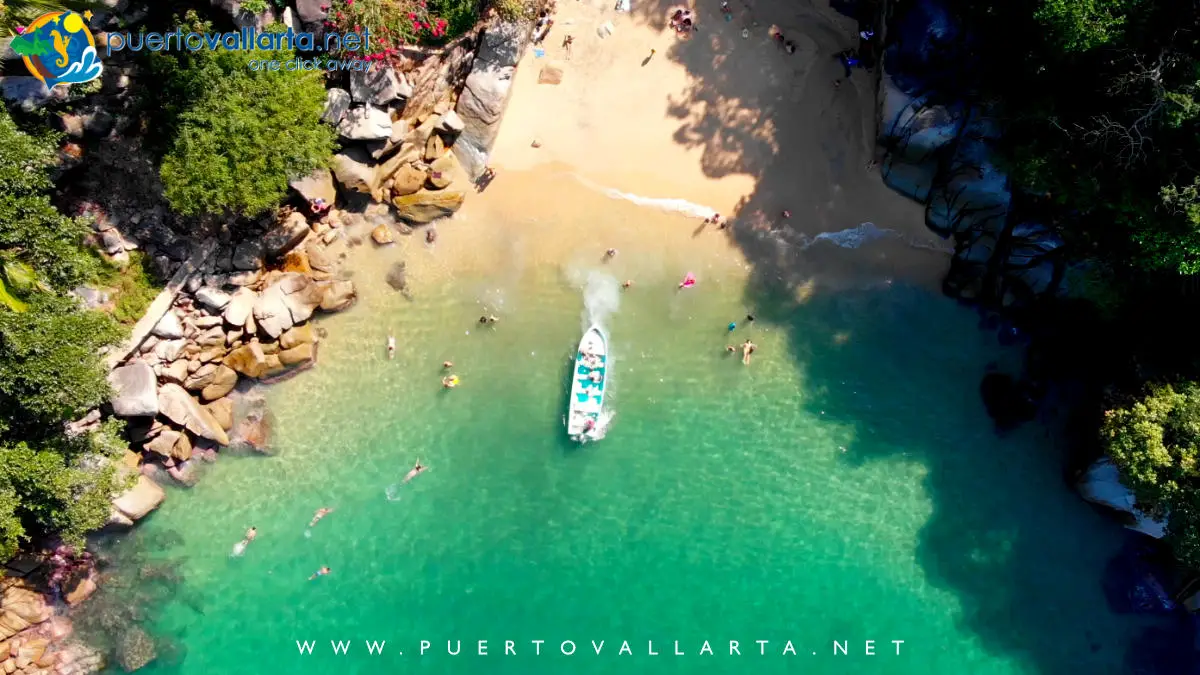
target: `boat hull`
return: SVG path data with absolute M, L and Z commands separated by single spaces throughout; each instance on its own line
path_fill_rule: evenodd
M 578 441 L 590 440 L 600 428 L 603 417 L 603 407 L 608 381 L 608 361 L 607 338 L 598 327 L 592 326 L 584 334 L 578 347 L 573 368 L 569 402 L 566 419 L 568 435 Z

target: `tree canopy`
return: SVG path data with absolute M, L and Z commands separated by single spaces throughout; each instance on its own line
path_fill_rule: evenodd
M 120 488 L 112 459 L 125 449 L 119 438 L 119 424 L 109 422 L 101 431 L 76 438 L 67 437 L 64 424 L 107 399 L 109 391 L 99 353 L 100 348 L 119 339 L 122 333 L 112 318 L 101 312 L 84 310 L 67 291 L 95 275 L 98 261 L 82 246 L 88 227 L 82 220 L 62 216 L 49 201 L 48 191 L 52 186 L 48 172 L 55 150 L 55 137 L 48 135 L 35 136 L 23 133 L 0 106 L 0 388 L 0 560 L 12 555 L 20 544 L 36 534 L 56 533 L 72 544 L 81 544 L 83 535 L 107 522 L 110 495 Z
M 326 97 L 321 71 L 257 70 L 248 67 L 248 53 L 219 50 L 201 50 L 150 54 L 150 68 L 162 85 L 152 93 L 162 106 L 160 123 L 170 143 L 162 162 L 161 171 L 165 194 L 173 209 L 184 215 L 232 213 L 245 216 L 255 216 L 277 205 L 286 194 L 288 182 L 326 164 L 334 148 L 335 132 L 321 120 Z M 251 58 L 284 62 L 296 57 L 291 50 L 258 50 Z M 196 28 L 202 32 L 209 28 L 202 24 Z
M 1146 396 L 1128 406 L 1106 412 L 1102 433 L 1106 451 L 1120 471 L 1123 484 L 1133 492 L 1139 508 L 1149 514 L 1168 519 L 1168 538 L 1182 561 L 1195 567 L 1200 567 L 1200 387 L 1192 382 L 1173 387 L 1168 385 L 1153 387 Z

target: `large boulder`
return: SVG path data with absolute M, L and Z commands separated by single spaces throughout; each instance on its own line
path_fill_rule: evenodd
M 465 193 L 458 190 L 451 190 L 433 191 L 423 190 L 411 195 L 395 197 L 392 202 L 396 209 L 398 216 L 408 222 L 416 224 L 422 224 L 451 215 L 462 207 L 465 197 Z
M 455 153 L 471 178 L 476 178 L 482 174 L 499 131 L 499 124 L 510 95 L 514 68 L 510 67 L 498 68 L 476 68 L 468 77 L 457 104 L 456 111 L 464 123 L 464 129 L 454 147 Z
M 311 202 L 321 198 L 326 203 L 332 205 L 336 199 L 336 191 L 331 173 L 328 169 L 322 168 L 316 170 L 304 177 L 290 182 L 290 186 L 306 200 Z
M 196 300 L 205 306 L 213 310 L 220 310 L 224 308 L 229 304 L 231 297 L 229 294 L 219 289 L 210 287 L 201 287 L 195 293 Z
M 222 398 L 209 403 L 206 407 L 210 413 L 226 431 L 232 430 L 233 424 L 233 401 L 228 398 Z
M 291 348 L 283 350 L 277 355 L 279 360 L 282 365 L 291 367 L 309 364 L 315 359 L 315 347 L 313 343 L 304 343 Z
M 372 240 L 378 245 L 386 245 L 394 243 L 395 240 L 392 232 L 388 225 L 386 223 L 378 225 L 372 232 L 371 235 Z
M 345 90 L 338 88 L 331 88 L 327 91 L 326 102 L 322 117 L 325 122 L 336 127 L 343 121 L 352 104 L 351 95 Z
M 281 349 L 285 350 L 293 348 L 302 344 L 310 344 L 316 342 L 316 336 L 311 323 L 307 323 L 300 326 L 297 326 L 289 330 L 280 336 L 279 343 Z
M 238 380 L 238 376 L 237 372 L 222 363 L 215 371 L 212 379 L 209 384 L 202 389 L 201 393 L 201 397 L 204 401 L 209 402 L 222 398 L 231 392 L 235 387 Z M 222 425 L 223 428 L 228 429 L 228 425 Z
M 248 288 L 243 287 L 237 290 L 232 296 L 223 313 L 224 321 L 230 325 L 239 328 L 245 326 L 246 320 L 250 317 L 259 295 Z
M 376 170 L 369 155 L 362 147 L 350 147 L 334 155 L 333 162 L 333 172 L 340 184 L 347 190 L 369 194 L 376 188 Z
M 321 310 L 329 312 L 341 311 L 353 305 L 357 298 L 354 283 L 349 280 L 338 280 L 323 285 L 323 293 L 320 305 Z
M 405 196 L 413 194 L 419 191 L 426 180 L 428 173 L 423 169 L 411 164 L 405 164 L 395 171 L 391 178 L 393 182 L 392 191 L 392 196 Z
M 164 501 L 166 496 L 162 488 L 149 478 L 143 475 L 139 475 L 134 486 L 116 498 L 112 504 L 115 509 L 126 518 L 132 521 L 140 520 L 156 508 Z
M 271 257 L 280 257 L 303 242 L 311 231 L 306 219 L 302 213 L 292 211 L 283 222 L 279 223 L 264 235 L 262 242 L 266 254 Z
M 1165 522 L 1156 520 L 1136 508 L 1136 499 L 1131 491 L 1120 482 L 1120 471 L 1109 458 L 1105 457 L 1092 464 L 1086 473 L 1081 477 L 1076 486 L 1081 496 L 1087 501 L 1127 514 L 1130 518 L 1129 528 L 1160 540 L 1166 532 Z
M 162 414 L 176 424 L 187 429 L 197 436 L 211 440 L 221 445 L 228 445 L 229 441 L 225 432 L 217 421 L 181 386 L 168 383 L 159 388 L 159 407 Z
M 286 293 L 278 282 L 265 289 L 258 297 L 254 305 L 252 315 L 255 323 L 259 330 L 273 338 L 277 337 L 293 325 L 293 320 L 286 301 Z
M 337 127 L 338 133 L 344 138 L 350 140 L 385 140 L 390 138 L 392 131 L 392 120 L 388 113 L 372 106 L 353 108 L 348 111 Z
M 231 264 L 236 270 L 253 271 L 262 267 L 263 245 L 261 241 L 257 239 L 243 241 L 238 244 L 231 257 Z
M 126 417 L 155 416 L 159 411 L 156 377 L 153 368 L 143 361 L 135 360 L 124 366 L 114 369 L 110 374 L 108 380 L 114 392 L 111 402 L 115 415 Z
M 161 431 L 157 436 L 145 443 L 143 447 L 147 451 L 152 452 L 164 457 L 170 457 L 174 448 L 183 434 L 183 432 L 168 428 Z
M 296 0 L 295 4 L 298 16 L 300 21 L 305 24 L 309 24 L 322 21 L 327 17 L 330 4 L 330 0 Z
M 15 582 L 7 582 L 0 596 L 0 640 L 5 640 L 31 626 L 43 623 L 52 617 L 54 612 L 47 602 L 46 597 L 21 581 Z M 4 658 L 8 659 L 10 655 L 6 654 Z
M 224 358 L 223 365 L 245 376 L 256 379 L 264 376 L 269 368 L 267 357 L 259 342 L 252 342 L 235 349 Z
M 173 311 L 167 311 L 155 325 L 151 334 L 164 339 L 177 339 L 184 337 L 183 325 L 178 315 Z
M 283 292 L 283 301 L 288 310 L 292 320 L 292 324 L 300 323 L 310 318 L 315 310 L 321 303 L 324 293 L 321 286 L 308 277 L 300 274 L 288 273 L 280 277 L 276 284 Z
M 366 71 L 352 71 L 350 77 L 350 91 L 354 102 L 383 106 L 401 97 L 401 86 L 402 80 L 389 65 L 381 65 Z

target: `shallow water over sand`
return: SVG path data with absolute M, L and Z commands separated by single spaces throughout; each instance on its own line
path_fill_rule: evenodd
M 1132 625 L 1105 608 L 1098 578 L 1121 535 L 1061 485 L 1059 454 L 1035 427 L 997 439 L 975 392 L 987 363 L 1013 364 L 1020 356 L 977 329 L 977 316 L 930 290 L 937 276 L 882 240 L 809 258 L 813 280 L 805 290 L 773 295 L 754 290 L 747 262 L 692 219 L 653 212 L 542 176 L 534 185 L 574 204 L 557 212 L 516 189 L 473 201 L 459 221 L 442 225 L 436 249 L 412 236 L 395 249 L 357 251 L 354 267 L 363 298 L 354 310 L 322 321 L 328 332 L 317 369 L 270 390 L 277 456 L 221 459 L 190 492 L 176 491 L 132 538 L 183 577 L 151 628 L 177 644 L 148 673 L 390 673 L 417 667 L 433 673 L 807 673 L 817 675 L 984 675 L 1118 673 Z M 605 440 L 578 449 L 566 442 L 562 426 L 571 353 L 584 325 L 588 279 L 611 336 L 614 424 Z M 390 262 L 409 260 L 411 301 L 379 283 Z M 749 337 L 760 346 L 748 368 L 723 349 Z M 243 557 L 230 558 L 230 548 L 252 524 L 260 532 Z M 441 389 L 442 361 L 450 359 L 463 383 L 453 392 Z M 406 486 L 398 485 L 417 457 L 432 468 Z M 322 505 L 336 510 L 309 533 L 308 519 Z M 675 284 L 689 270 L 700 278 L 696 288 L 680 292 Z M 390 328 L 399 340 L 394 361 L 382 349 Z M 333 655 L 329 640 L 351 640 L 347 655 Z M 386 641 L 383 655 L 369 655 L 364 640 Z M 298 653 L 296 640 L 317 642 L 311 656 Z M 483 328 L 475 320 L 490 311 L 502 319 Z M 460 655 L 448 656 L 446 640 L 463 642 Z M 615 261 L 600 261 L 610 245 L 621 250 Z M 576 654 L 562 656 L 562 641 L 575 641 Z M 739 640 L 741 656 L 729 656 L 729 640 Z M 849 654 L 834 654 L 833 641 L 845 641 Z M 324 564 L 333 574 L 307 581 Z M 699 654 L 708 639 L 715 655 Z

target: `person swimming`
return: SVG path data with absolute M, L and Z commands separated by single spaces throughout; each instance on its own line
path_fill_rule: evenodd
M 333 509 L 325 507 L 322 507 L 315 512 L 314 516 L 310 522 L 309 528 L 313 527 L 323 518 L 328 514 L 332 513 Z
M 484 315 L 480 317 L 478 322 L 482 325 L 487 324 L 492 324 L 497 323 L 499 319 L 497 316 L 489 314 L 490 315 Z
M 734 345 L 727 345 L 726 348 L 726 352 L 729 353 L 734 353 L 738 350 L 737 349 Z
M 442 379 L 442 384 L 444 388 L 449 389 L 455 388 L 458 385 L 460 381 L 457 375 L 452 374 L 447 376 Z
M 307 579 L 311 581 L 318 577 L 330 574 L 331 570 L 328 566 L 323 566 Z
M 627 289 L 632 287 L 634 283 L 632 280 L 626 280 L 622 285 L 622 289 Z
M 395 354 L 396 345 L 395 336 L 389 335 L 387 339 L 387 351 L 389 359 L 393 359 Z
M 451 361 L 448 360 L 443 362 L 442 367 L 444 369 L 452 368 L 455 364 Z
M 727 331 L 731 332 L 735 330 L 737 326 L 736 322 L 730 322 L 727 327 Z
M 610 248 L 606 250 L 605 255 L 606 258 L 611 259 L 616 257 L 619 251 L 615 248 Z
M 748 339 L 742 346 L 743 362 L 745 365 L 749 365 L 752 355 L 756 349 L 756 345 Z
M 402 480 L 402 484 L 405 484 L 409 482 L 418 475 L 428 469 L 428 467 L 421 464 L 419 458 L 413 468 L 405 476 Z
M 248 542 L 253 541 L 257 534 L 257 530 L 256 527 L 250 527 L 247 531 L 244 538 Z

